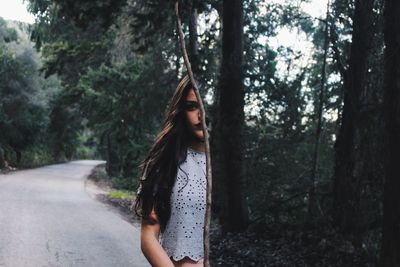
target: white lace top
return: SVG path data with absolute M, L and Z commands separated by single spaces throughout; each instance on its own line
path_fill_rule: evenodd
M 182 163 L 178 169 L 176 181 L 172 190 L 171 197 L 171 216 L 166 226 L 165 230 L 161 233 L 160 242 L 169 257 L 173 257 L 176 261 L 180 260 L 186 256 L 196 261 L 204 257 L 203 239 L 204 221 L 206 205 L 206 158 L 205 153 L 188 148 L 186 160 Z

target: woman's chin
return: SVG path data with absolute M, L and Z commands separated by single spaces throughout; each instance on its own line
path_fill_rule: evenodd
M 204 142 L 204 136 L 201 132 L 201 134 L 196 134 L 196 138 L 201 142 Z

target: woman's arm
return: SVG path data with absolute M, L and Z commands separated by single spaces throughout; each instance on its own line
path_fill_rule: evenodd
M 174 265 L 163 248 L 159 242 L 160 226 L 157 216 L 154 210 L 151 211 L 150 217 L 156 221 L 156 223 L 152 224 L 143 220 L 141 226 L 141 249 L 144 255 L 153 267 L 174 267 Z

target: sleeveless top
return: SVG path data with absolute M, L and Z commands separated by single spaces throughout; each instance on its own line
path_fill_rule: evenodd
M 169 220 L 166 225 L 165 229 L 160 236 L 160 242 L 166 253 L 176 261 L 183 259 L 186 256 L 196 261 L 204 257 L 203 236 L 205 211 L 206 207 L 206 158 L 205 153 L 188 148 L 186 160 L 179 166 L 175 183 L 172 189 L 171 198 L 171 215 Z

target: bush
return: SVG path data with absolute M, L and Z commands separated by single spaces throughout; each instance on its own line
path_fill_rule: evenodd
M 112 184 L 113 188 L 121 190 L 135 190 L 136 188 L 137 183 L 136 180 L 130 177 L 116 177 L 112 178 Z
M 22 157 L 20 164 L 20 166 L 25 167 L 35 167 L 48 164 L 51 164 L 55 162 L 48 147 L 43 146 L 35 146 L 23 152 Z

